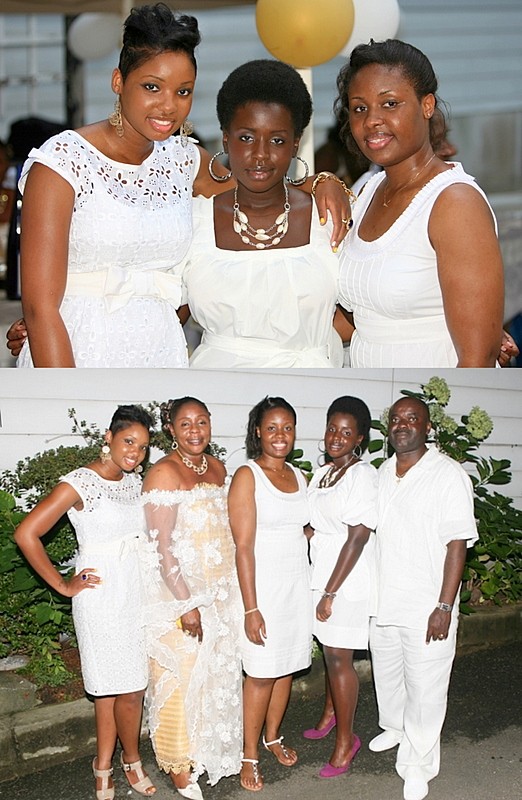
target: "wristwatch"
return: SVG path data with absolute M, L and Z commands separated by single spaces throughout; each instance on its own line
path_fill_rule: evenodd
M 437 602 L 435 607 L 445 612 L 449 613 L 453 610 L 453 605 L 451 604 L 446 603 L 442 602 Z

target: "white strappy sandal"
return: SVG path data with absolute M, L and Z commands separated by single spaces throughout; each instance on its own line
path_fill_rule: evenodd
M 254 780 L 257 785 L 261 779 L 262 782 L 262 777 L 259 771 L 258 767 L 259 759 L 242 758 L 240 763 L 247 763 L 252 765 L 252 771 Z M 260 791 L 263 787 L 263 783 L 257 788 L 252 788 L 245 786 L 240 777 L 240 782 L 243 789 L 255 792 Z

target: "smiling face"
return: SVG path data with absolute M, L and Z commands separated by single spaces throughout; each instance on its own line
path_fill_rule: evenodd
M 273 408 L 264 413 L 260 426 L 255 430 L 259 437 L 262 454 L 274 458 L 280 458 L 284 459 L 293 449 L 295 438 L 295 424 L 293 416 L 287 409 L 281 408 Z
M 149 59 L 130 72 L 125 81 L 117 68 L 113 71 L 112 88 L 115 93 L 120 95 L 121 100 L 124 135 L 133 133 L 149 141 L 162 141 L 173 134 L 179 128 L 190 112 L 196 75 L 193 64 L 188 56 L 182 52 L 164 52 Z
M 431 428 L 428 411 L 425 406 L 414 398 L 404 398 L 396 402 L 390 409 L 389 415 L 388 432 L 390 442 L 398 454 L 410 453 L 424 449 L 427 435 Z
M 285 106 L 273 103 L 256 102 L 247 103 L 236 110 L 228 129 L 223 135 L 224 150 L 228 153 L 230 166 L 237 181 L 252 191 L 265 191 L 282 182 L 299 144 L 299 138 L 295 136 L 291 113 Z
M 189 458 L 202 455 L 209 444 L 211 437 L 211 428 L 210 417 L 207 411 L 197 403 L 193 402 L 183 403 L 177 411 L 175 418 L 169 427 L 172 435 L 176 439 L 179 449 L 183 455 Z
M 433 94 L 429 94 L 421 99 L 418 98 L 412 84 L 399 68 L 385 66 L 378 64 L 370 64 L 360 69 L 352 79 L 348 91 L 349 121 L 352 134 L 361 152 L 373 162 L 384 167 L 395 164 L 415 154 L 429 142 L 429 120 L 435 108 L 435 99 Z
M 332 415 L 328 421 L 324 437 L 325 449 L 327 453 L 337 466 L 349 461 L 352 455 L 354 448 L 362 442 L 363 436 L 359 433 L 356 418 L 352 415 L 347 413 L 337 412 Z
M 104 439 L 110 447 L 110 459 L 118 468 L 126 472 L 129 472 L 136 468 L 144 459 L 147 453 L 149 442 L 149 430 L 139 423 L 134 423 L 115 433 L 108 431 Z

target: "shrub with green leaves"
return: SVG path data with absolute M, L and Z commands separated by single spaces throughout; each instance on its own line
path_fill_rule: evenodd
M 461 611 L 468 614 L 474 605 L 486 602 L 498 604 L 514 602 L 522 598 L 522 511 L 514 506 L 513 499 L 485 487 L 507 485 L 511 480 L 511 463 L 508 459 L 481 458 L 476 453 L 481 444 L 493 431 L 493 421 L 485 411 L 475 406 L 458 421 L 445 412 L 452 394 L 444 378 L 433 377 L 417 392 L 402 390 L 402 394 L 423 400 L 429 408 L 432 431 L 430 440 L 442 451 L 459 462 L 471 464 L 477 474 L 470 474 L 474 489 L 474 505 L 479 537 L 478 542 L 468 550 L 461 594 Z M 371 454 L 383 453 L 371 462 L 378 467 L 391 452 L 387 436 L 388 408 L 379 419 L 372 421 L 372 428 L 380 433 L 382 438 L 372 439 L 368 449 Z

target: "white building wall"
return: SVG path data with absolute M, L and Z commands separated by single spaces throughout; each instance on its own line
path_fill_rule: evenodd
M 0 470 L 14 468 L 18 460 L 43 450 L 79 441 L 72 436 L 67 410 L 74 406 L 78 418 L 105 427 L 118 403 L 161 401 L 185 395 L 200 397 L 212 412 L 213 440 L 227 449 L 229 470 L 233 471 L 245 459 L 243 448 L 247 417 L 250 408 L 267 394 L 284 396 L 296 409 L 298 416 L 298 432 L 296 445 L 305 451 L 305 456 L 316 466 L 319 455 L 318 444 L 323 437 L 326 408 L 338 395 L 349 394 L 361 397 L 368 405 L 375 419 L 400 395 L 401 388 L 415 391 L 433 375 L 433 370 L 390 370 L 314 371 L 306 370 L 207 371 L 193 370 L 127 370 L 50 370 L 28 371 L 3 370 L 0 391 Z M 500 492 L 513 497 L 522 508 L 522 373 L 518 370 L 439 370 L 436 374 L 446 378 L 452 391 L 448 412 L 458 419 L 475 405 L 482 407 L 492 416 L 495 425 L 493 433 L 480 450 L 481 455 L 512 461 L 513 481 L 506 487 L 497 487 Z

